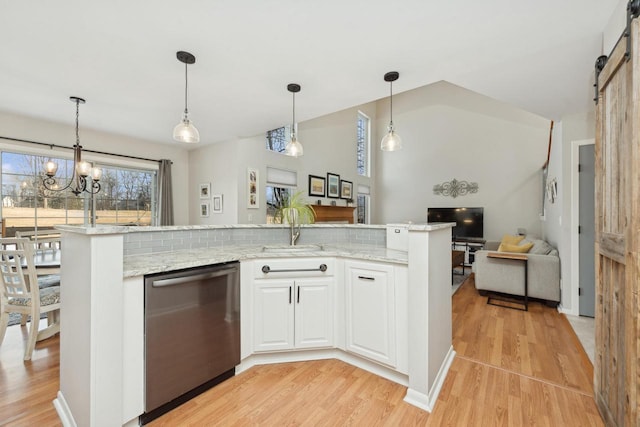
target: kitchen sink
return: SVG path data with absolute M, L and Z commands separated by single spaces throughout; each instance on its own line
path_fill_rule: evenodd
M 267 245 L 263 246 L 263 252 L 272 253 L 290 253 L 307 252 L 322 251 L 322 245 L 317 245 L 312 244 L 310 245 Z

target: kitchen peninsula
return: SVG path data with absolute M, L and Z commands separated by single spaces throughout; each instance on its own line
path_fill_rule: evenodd
M 432 409 L 454 355 L 451 340 L 450 242 L 452 224 L 409 224 L 403 230 L 406 251 L 387 248 L 387 225 L 316 224 L 303 226 L 298 248 L 283 246 L 288 240 L 288 228 L 278 225 L 188 226 L 156 227 L 84 227 L 60 226 L 64 248 L 61 265 L 62 295 L 60 353 L 60 390 L 54 404 L 64 425 L 102 426 L 137 425 L 139 416 L 144 412 L 145 387 L 144 336 L 144 278 L 148 275 L 236 261 L 240 261 L 240 344 L 241 362 L 236 368 L 236 374 L 259 364 L 301 360 L 337 358 L 408 387 L 405 401 L 428 411 Z M 310 283 L 321 297 L 321 317 L 305 317 L 310 329 L 291 321 L 289 330 L 276 322 L 268 311 L 278 307 L 263 299 L 262 289 L 270 289 L 284 281 Z M 288 273 L 289 266 L 295 266 L 304 273 Z M 295 285 L 300 299 L 301 285 Z M 311 272 L 310 265 L 322 267 Z

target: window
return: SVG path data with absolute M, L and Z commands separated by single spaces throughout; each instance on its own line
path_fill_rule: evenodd
M 78 197 L 69 191 L 59 192 L 48 190 L 42 185 L 43 165 L 50 157 L 10 152 L 1 152 L 1 183 L 2 215 L 9 237 L 19 230 L 47 229 L 59 224 L 89 224 L 91 194 L 85 193 Z M 100 166 L 103 170 L 103 176 L 100 182 L 103 189 L 95 196 L 95 211 L 98 223 L 108 223 L 146 225 L 152 225 L 155 212 L 155 197 L 156 171 L 124 169 L 111 166 Z M 68 159 L 52 158 L 59 166 L 56 178 L 60 186 L 66 185 L 72 174 L 73 161 Z
M 358 175 L 369 177 L 370 176 L 369 165 L 370 137 L 370 119 L 361 112 L 358 112 L 357 117 L 357 169 Z
M 297 172 L 293 171 L 269 167 L 267 167 L 266 190 L 266 223 L 275 223 L 275 215 L 278 209 L 282 206 L 282 202 L 292 196 L 297 186 Z
M 291 127 L 289 125 L 268 131 L 267 130 L 266 137 L 266 146 L 267 150 L 281 153 L 285 152 L 286 145 L 290 139 Z
M 370 222 L 369 212 L 370 198 L 370 187 L 362 185 L 358 185 L 357 204 L 356 212 L 357 216 L 357 223 L 366 224 Z

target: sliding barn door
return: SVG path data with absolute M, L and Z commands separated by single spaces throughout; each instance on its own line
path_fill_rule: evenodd
M 596 347 L 594 388 L 596 402 L 606 424 L 612 426 L 640 426 L 638 415 L 639 379 L 638 293 L 640 276 L 639 244 L 640 234 L 640 73 L 638 57 L 640 47 L 638 18 L 631 24 L 631 41 L 630 58 L 626 59 L 627 42 L 624 36 L 615 48 L 598 78 L 598 90 L 596 148 L 596 242 L 595 246 L 596 284 Z

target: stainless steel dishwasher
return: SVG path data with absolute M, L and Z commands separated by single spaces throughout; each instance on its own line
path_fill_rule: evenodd
M 239 262 L 235 262 L 145 276 L 145 412 L 140 418 L 140 423 L 145 424 L 235 374 L 235 366 L 240 363 L 240 295 Z

